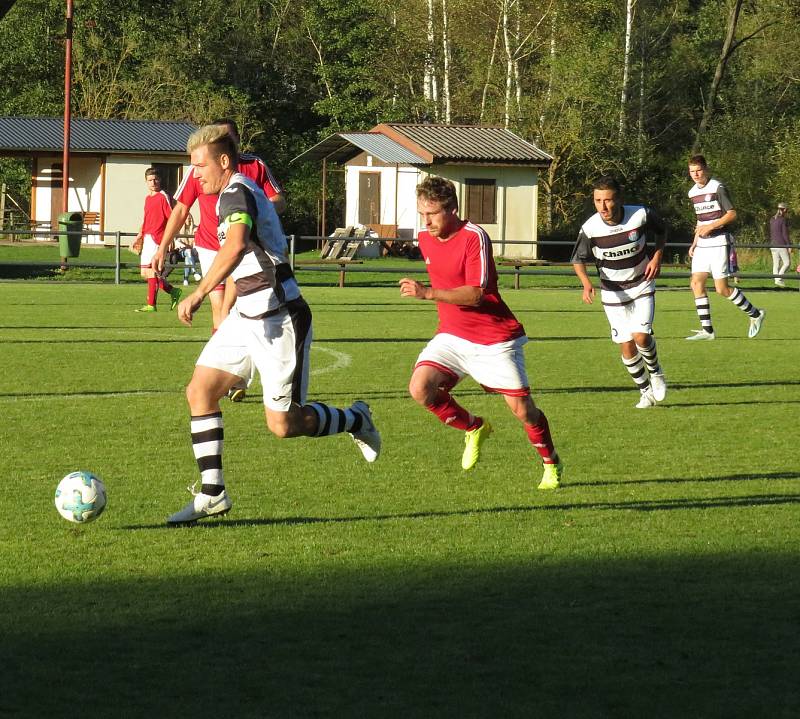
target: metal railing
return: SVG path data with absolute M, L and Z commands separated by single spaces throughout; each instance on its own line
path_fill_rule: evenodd
M 295 261 L 297 246 L 301 243 L 319 243 L 323 241 L 331 241 L 330 237 L 299 235 L 286 235 L 290 265 L 299 272 L 338 272 L 343 283 L 344 264 L 348 273 L 375 273 L 402 274 L 407 271 L 400 267 L 382 267 L 370 266 L 369 258 L 356 257 L 360 261 L 348 267 L 346 258 L 320 259 L 316 264 L 313 258 L 296 265 Z M 82 237 L 102 237 L 103 243 L 83 243 L 82 248 L 114 247 L 114 263 L 68 261 L 68 267 L 95 269 L 114 269 L 114 284 L 121 284 L 121 270 L 129 268 L 139 268 L 139 262 L 122 262 L 121 253 L 123 246 L 127 247 L 130 243 L 123 244 L 123 239 L 134 238 L 136 233 L 119 231 L 105 232 L 84 228 L 81 232 Z M 552 260 L 547 266 L 535 267 L 525 267 L 525 258 L 502 256 L 507 265 L 498 264 L 497 271 L 499 275 L 515 275 L 517 287 L 520 276 L 572 276 L 574 273 L 568 260 Z M 689 278 L 691 274 L 690 270 L 672 271 L 668 268 L 683 264 L 682 260 L 691 243 L 668 243 L 665 250 L 665 269 L 660 276 L 667 279 Z M 50 230 L 34 230 L 26 229 L 7 229 L 0 232 L 0 240 L 4 237 L 45 238 L 39 242 L 53 242 L 53 237 L 60 233 Z M 520 241 L 495 242 L 496 247 L 504 248 L 526 246 L 542 247 L 551 246 L 573 247 L 574 241 L 556 240 Z M 800 280 L 800 273 L 790 270 L 782 275 L 764 272 L 736 272 L 741 279 Z M 391 242 L 391 246 L 416 245 L 415 239 L 368 237 L 364 238 L 342 238 L 351 241 L 387 244 Z M 0 266 L 37 267 L 51 269 L 62 269 L 63 262 L 11 261 L 0 261 Z M 754 249 L 765 251 L 772 249 L 764 244 L 736 243 L 737 249 Z M 520 259 L 520 266 L 508 267 L 508 263 Z M 800 250 L 800 244 L 788 245 L 789 250 Z M 192 235 L 180 234 L 177 239 L 191 239 Z M 113 238 L 113 244 L 106 242 L 106 238 Z

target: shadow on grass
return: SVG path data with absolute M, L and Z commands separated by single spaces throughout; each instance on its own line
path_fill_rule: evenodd
M 434 519 L 477 515 L 532 514 L 557 511 L 600 510 L 649 512 L 658 511 L 747 507 L 800 504 L 800 494 L 769 494 L 764 495 L 647 500 L 624 502 L 601 502 L 557 503 L 536 505 L 502 506 L 439 511 L 433 510 L 393 514 L 359 515 L 344 517 L 288 517 L 248 519 L 214 519 L 187 526 L 169 526 L 163 523 L 152 525 L 128 525 L 120 528 L 124 530 L 153 530 L 176 531 L 189 528 L 193 529 L 212 530 L 243 526 L 282 526 L 395 521 L 399 520 Z M 556 493 L 547 493 L 548 497 L 555 498 L 563 495 L 571 487 L 588 486 L 588 482 L 565 486 Z M 705 479 L 698 480 L 652 480 L 681 482 L 710 481 Z M 613 483 L 597 482 L 591 486 L 600 486 Z M 612 484 L 638 484 L 634 481 Z M 757 479 L 748 475 L 747 479 Z M 723 481 L 719 477 L 713 481 Z M 793 473 L 792 478 L 800 476 Z
M 4 616 L 15 621 L 3 631 L 0 715 L 36 717 L 506 717 L 577 719 L 593 717 L 796 717 L 800 709 L 796 677 L 800 654 L 796 619 L 800 613 L 798 557 L 774 553 L 586 561 L 557 564 L 535 553 L 514 563 L 455 558 L 449 563 L 426 563 L 419 557 L 375 567 L 320 561 L 309 571 L 273 568 L 267 546 L 245 573 L 226 572 L 224 557 L 198 557 L 194 575 L 81 582 L 79 557 L 74 557 L 77 578 L 57 584 L 4 590 L 0 602 Z

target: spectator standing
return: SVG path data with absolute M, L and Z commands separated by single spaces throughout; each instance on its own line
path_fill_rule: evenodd
M 772 271 L 775 285 L 779 287 L 786 287 L 785 282 L 782 277 L 790 268 L 791 262 L 789 232 L 787 215 L 788 211 L 787 205 L 782 202 L 777 205 L 777 212 L 770 220 L 770 246 L 773 263 Z

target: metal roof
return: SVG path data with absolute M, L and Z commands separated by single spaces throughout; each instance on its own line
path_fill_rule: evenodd
M 508 162 L 518 164 L 549 164 L 552 160 L 551 156 L 507 129 L 496 127 L 488 127 L 461 125 L 451 125 L 387 123 L 386 126 L 420 146 L 434 155 L 434 162 L 447 161 Z
M 70 145 L 71 152 L 97 152 L 185 154 L 187 138 L 197 128 L 192 124 L 180 122 L 125 120 L 98 120 L 74 118 L 71 122 Z M 63 150 L 63 118 L 25 117 L 0 117 L 0 151 L 30 152 L 59 151 Z
M 414 153 L 380 132 L 353 132 L 351 133 L 338 133 L 330 136 L 292 160 L 292 162 L 299 161 L 318 161 L 324 159 L 335 162 L 345 162 L 351 159 L 363 151 L 377 158 L 383 162 L 391 164 L 427 164 L 427 160 Z

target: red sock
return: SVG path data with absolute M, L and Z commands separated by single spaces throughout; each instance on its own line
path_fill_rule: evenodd
M 425 406 L 427 409 L 434 414 L 445 424 L 460 430 L 469 431 L 481 426 L 482 422 L 480 418 L 475 417 L 457 403 L 448 392 L 440 389 L 437 394 L 433 404 Z
M 148 287 L 147 292 L 147 304 L 152 306 L 156 306 L 156 296 L 158 287 L 157 280 L 155 277 L 147 279 L 147 283 Z
M 172 285 L 164 280 L 163 278 L 159 277 L 157 278 L 158 286 L 160 289 L 167 293 L 171 293 L 173 289 Z
M 558 456 L 555 450 L 547 419 L 543 412 L 540 412 L 540 418 L 537 424 L 525 424 L 524 427 L 529 439 L 541 457 L 545 464 L 554 464 L 558 462 Z

